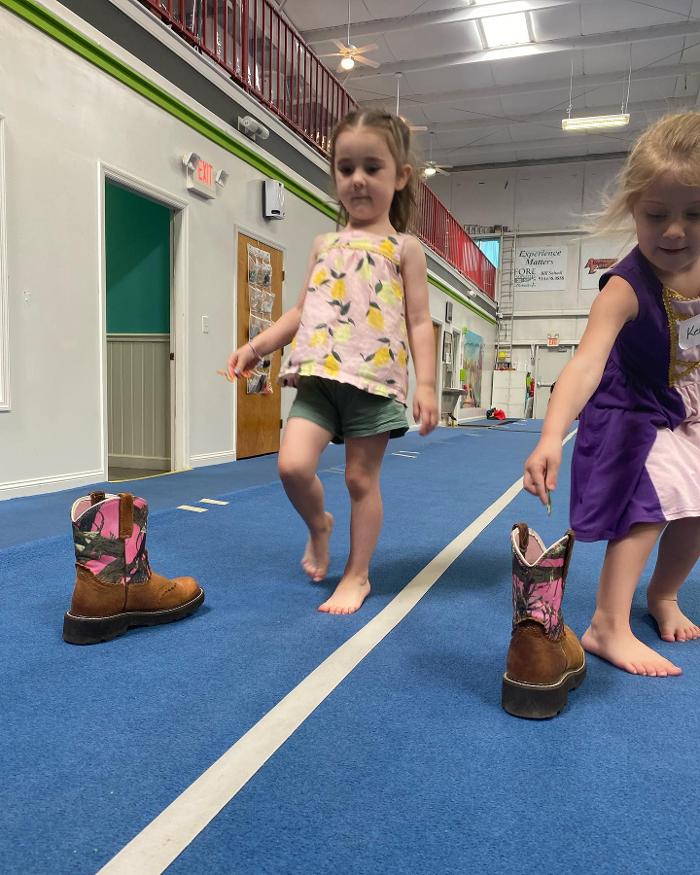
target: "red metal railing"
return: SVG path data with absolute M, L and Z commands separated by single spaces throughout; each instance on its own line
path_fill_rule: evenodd
M 430 247 L 465 276 L 473 280 L 482 291 L 493 299 L 495 295 L 496 268 L 485 256 L 465 230 L 426 184 L 420 183 L 416 193 L 416 206 L 412 219 L 411 230 Z
M 332 132 L 337 122 L 358 104 L 267 0 L 141 0 L 141 2 L 166 21 L 186 40 L 228 72 L 231 77 L 327 157 Z M 492 298 L 495 293 L 495 269 L 459 224 L 429 188 L 421 181 L 411 229 L 429 246 Z

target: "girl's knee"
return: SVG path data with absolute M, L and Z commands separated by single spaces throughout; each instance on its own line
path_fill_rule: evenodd
M 301 483 L 312 480 L 316 472 L 311 469 L 308 465 L 292 458 L 283 458 L 281 455 L 278 461 L 278 472 L 282 481 L 289 482 Z
M 375 488 L 378 482 L 378 478 L 371 476 L 367 471 L 359 467 L 354 468 L 346 468 L 345 477 L 346 486 L 352 498 L 359 499 L 363 497 L 370 491 Z

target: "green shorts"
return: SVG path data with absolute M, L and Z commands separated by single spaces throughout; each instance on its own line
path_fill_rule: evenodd
M 399 401 L 366 392 L 346 383 L 314 376 L 300 377 L 297 394 L 290 411 L 289 418 L 297 417 L 309 420 L 319 425 L 331 433 L 333 442 L 342 443 L 344 438 L 365 437 L 389 432 L 391 438 L 403 436 L 408 430 L 406 408 Z

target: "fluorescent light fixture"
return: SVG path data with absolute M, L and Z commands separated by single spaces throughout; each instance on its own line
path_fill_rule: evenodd
M 514 13 L 482 18 L 480 22 L 486 43 L 486 49 L 498 48 L 508 46 L 522 45 L 531 41 L 525 13 Z
M 568 117 L 562 119 L 562 129 L 566 131 L 580 131 L 618 128 L 628 126 L 630 119 L 630 113 L 619 113 L 617 114 L 605 115 L 586 117 Z
M 340 65 L 342 69 L 348 71 L 352 70 L 355 66 L 355 60 L 351 57 L 345 57 L 341 60 Z

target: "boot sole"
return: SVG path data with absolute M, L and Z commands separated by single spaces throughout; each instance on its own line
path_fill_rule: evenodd
M 140 626 L 151 626 L 173 622 L 181 619 L 195 612 L 203 602 L 205 597 L 204 591 L 200 590 L 199 594 L 188 602 L 175 608 L 165 610 L 145 612 L 126 612 L 102 618 L 92 618 L 73 615 L 69 612 L 64 615 L 63 640 L 69 643 L 82 645 L 93 644 L 111 640 L 127 632 L 129 628 Z
M 547 719 L 558 715 L 567 705 L 568 693 L 576 689 L 583 681 L 586 675 L 586 661 L 580 668 L 567 673 L 558 683 L 550 685 L 538 685 L 515 681 L 509 678 L 506 672 L 503 676 L 501 704 L 505 711 L 514 716 L 530 719 Z

